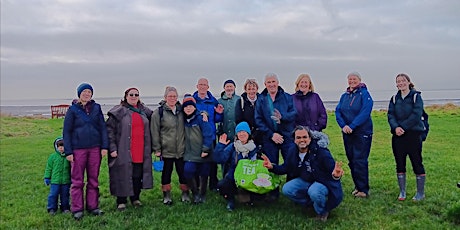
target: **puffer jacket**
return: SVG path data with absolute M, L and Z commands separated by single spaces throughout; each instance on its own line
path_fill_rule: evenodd
M 176 114 L 174 114 L 170 107 L 163 101 L 159 103 L 163 110 L 163 117 L 160 116 L 160 109 L 158 108 L 153 112 L 151 120 L 152 144 L 152 148 L 153 152 L 161 152 L 162 157 L 169 158 L 175 158 L 177 159 L 183 157 L 185 147 L 184 112 L 182 111 L 182 107 L 178 101 L 176 104 Z
M 54 142 L 54 146 L 55 152 L 53 153 L 49 156 L 45 170 L 44 177 L 51 180 L 51 184 L 69 184 L 71 183 L 70 174 L 70 163 L 66 158 L 65 154 L 64 153 L 60 153 L 57 148 L 57 142 L 63 138 L 56 138 Z
M 395 128 L 400 127 L 407 131 L 409 130 L 414 131 L 424 131 L 424 126 L 421 118 L 423 111 L 423 101 L 419 92 L 415 90 L 410 90 L 409 94 L 404 98 L 402 98 L 400 90 L 396 95 L 390 99 L 388 110 L 388 121 L 391 129 L 391 133 L 395 134 Z
M 203 121 L 203 117 L 197 109 L 194 114 L 191 118 L 185 118 L 185 144 L 184 161 L 187 161 L 200 163 L 211 162 L 213 161 L 212 154 L 213 139 L 212 138 L 215 134 L 211 127 L 211 123 Z M 208 156 L 204 158 L 200 157 L 202 152 L 208 153 Z

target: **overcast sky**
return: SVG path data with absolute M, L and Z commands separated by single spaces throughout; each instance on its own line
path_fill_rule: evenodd
M 95 88 L 94 97 L 121 97 L 125 89 L 132 86 L 138 87 L 142 95 L 154 96 L 163 94 L 165 85 L 177 86 L 180 94 L 196 91 L 196 82 L 199 77 L 207 77 L 210 81 L 211 91 L 218 96 L 222 89 L 222 84 L 227 79 L 234 79 L 237 84 L 237 92 L 241 93 L 244 80 L 248 78 L 256 78 L 263 89 L 263 76 L 270 71 L 278 74 L 281 86 L 288 92 L 293 92 L 295 79 L 301 73 L 310 73 L 318 93 L 327 99 L 337 99 L 347 86 L 346 75 L 352 71 L 360 72 L 371 93 L 381 91 L 388 91 L 390 97 L 395 89 L 395 76 L 401 72 L 408 73 L 419 90 L 460 89 L 460 0 L 387 0 L 383 1 L 355 0 L 308 1 L 302 0 L 238 0 L 220 1 L 172 0 L 164 1 L 142 0 L 61 0 L 52 1 L 28 0 L 1 0 L 1 100 L 42 98 L 76 98 L 76 86 L 83 82 L 89 82 Z

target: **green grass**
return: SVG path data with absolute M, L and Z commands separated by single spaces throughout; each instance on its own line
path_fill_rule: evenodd
M 371 154 L 369 159 L 371 195 L 368 199 L 354 199 L 350 193 L 354 187 L 347 166 L 342 181 L 345 197 L 339 207 L 333 210 L 328 221 L 323 224 L 314 220 L 314 213 L 293 204 L 284 197 L 274 204 L 257 203 L 255 207 L 238 206 L 234 212 L 226 212 L 224 199 L 214 193 L 208 193 L 207 203 L 200 205 L 181 204 L 178 199 L 180 193 L 177 183 L 178 179 L 174 175 L 173 198 L 175 202 L 173 206 L 162 205 L 162 195 L 160 189 L 160 173 L 154 173 L 155 185 L 154 190 L 144 190 L 141 195 L 144 206 L 139 209 L 133 209 L 130 205 L 124 213 L 115 211 L 115 198 L 110 195 L 108 187 L 108 172 L 106 159 L 103 159 L 100 178 L 101 207 L 106 213 L 101 217 L 86 216 L 80 221 L 73 220 L 70 215 L 59 214 L 53 217 L 47 214 L 46 205 L 49 188 L 43 184 L 43 173 L 47 158 L 53 150 L 52 143 L 62 132 L 62 119 L 21 118 L 1 116 L 0 151 L 0 229 L 178 229 L 411 229 L 460 229 L 460 189 L 456 188 L 456 184 L 460 179 L 459 169 L 460 157 L 456 150 L 460 134 L 458 130 L 460 122 L 460 107 L 452 108 L 429 108 L 431 130 L 424 146 L 423 157 L 427 174 L 426 191 L 426 200 L 414 204 L 410 199 L 415 194 L 415 178 L 408 160 L 408 200 L 401 202 L 397 201 L 398 190 L 395 172 L 395 165 L 391 149 L 389 128 L 384 111 L 373 112 L 374 132 Z M 326 132 L 331 140 L 330 149 L 336 159 L 347 163 L 343 148 L 340 131 L 335 121 L 335 117 L 330 112 L 328 126 Z

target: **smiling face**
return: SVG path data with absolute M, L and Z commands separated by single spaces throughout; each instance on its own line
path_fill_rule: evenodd
M 237 133 L 237 137 L 239 141 L 240 140 L 243 144 L 246 144 L 248 142 L 249 138 L 249 134 L 245 131 L 240 131 Z
M 82 103 L 85 104 L 91 100 L 92 96 L 92 91 L 90 89 L 86 89 L 82 91 L 79 98 Z
M 136 106 L 139 101 L 139 91 L 135 89 L 130 89 L 132 90 L 129 90 L 126 96 L 126 99 L 127 103 L 133 106 Z
M 265 80 L 264 84 L 270 94 L 276 94 L 278 90 L 278 88 L 279 82 L 276 77 L 267 77 Z
M 187 106 L 182 109 L 184 109 L 184 113 L 187 115 L 190 115 L 194 113 L 196 108 L 194 107 L 196 106 L 190 105 Z
M 235 90 L 235 85 L 231 83 L 226 83 L 228 84 L 225 84 L 224 88 L 225 94 L 229 97 L 230 97 L 234 94 Z
M 207 92 L 209 88 L 208 80 L 203 78 L 202 78 L 200 79 L 199 79 L 196 88 L 197 86 L 197 90 L 199 94 L 205 95 Z
M 349 75 L 348 78 L 348 84 L 351 89 L 353 89 L 357 88 L 360 83 L 361 83 L 361 81 L 359 77 L 354 75 Z
M 169 91 L 165 97 L 166 104 L 170 107 L 176 106 L 174 105 L 178 102 L 177 101 L 178 96 L 176 91 Z
M 311 82 L 309 78 L 305 76 L 306 77 L 301 78 L 297 86 L 300 91 L 305 94 L 306 93 L 310 91 L 311 89 Z
M 295 131 L 295 137 L 294 141 L 295 143 L 298 147 L 300 151 L 308 149 L 307 148 L 311 141 L 311 139 L 307 130 L 303 129 Z
M 248 98 L 253 99 L 254 99 L 258 91 L 258 87 L 254 84 L 247 84 L 245 88 L 245 92 L 247 93 Z
M 409 87 L 410 83 L 404 76 L 398 76 L 396 79 L 396 85 L 398 89 L 399 90 L 403 92 L 405 92 L 409 91 Z

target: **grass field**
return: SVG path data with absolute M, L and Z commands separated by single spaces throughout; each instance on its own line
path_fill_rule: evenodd
M 273 204 L 257 203 L 253 208 L 240 205 L 232 212 L 226 211 L 224 200 L 216 193 L 208 193 L 207 202 L 201 205 L 181 204 L 178 198 L 180 194 L 177 183 L 177 178 L 173 177 L 173 195 L 174 205 L 166 206 L 162 204 L 162 195 L 160 189 L 160 173 L 154 172 L 155 186 L 154 190 L 144 190 L 141 196 L 144 206 L 138 209 L 129 206 L 126 212 L 116 212 L 115 199 L 109 194 L 107 160 L 103 159 L 100 178 L 101 208 L 106 212 L 104 216 L 96 217 L 87 215 L 80 221 L 76 221 L 68 214 L 59 214 L 50 217 L 46 211 L 47 196 L 50 188 L 43 184 L 43 174 L 47 158 L 53 150 L 52 142 L 62 133 L 62 119 L 26 118 L 1 116 L 0 157 L 0 229 L 236 229 L 460 229 L 460 189 L 455 186 L 460 180 L 460 156 L 457 151 L 460 138 L 460 108 L 452 105 L 429 107 L 431 130 L 424 145 L 423 155 L 427 176 L 425 201 L 414 203 L 410 199 L 415 193 L 415 178 L 408 160 L 408 200 L 403 202 L 397 201 L 398 190 L 395 172 L 395 165 L 391 149 L 389 128 L 385 111 L 373 111 L 374 135 L 369 163 L 370 171 L 371 195 L 366 199 L 356 199 L 350 193 L 354 187 L 347 166 L 342 181 L 345 197 L 340 206 L 332 211 L 326 223 L 314 221 L 314 213 L 295 205 L 283 197 Z M 346 163 L 340 131 L 333 116 L 330 112 L 328 126 L 325 131 L 331 139 L 330 149 L 336 159 Z

